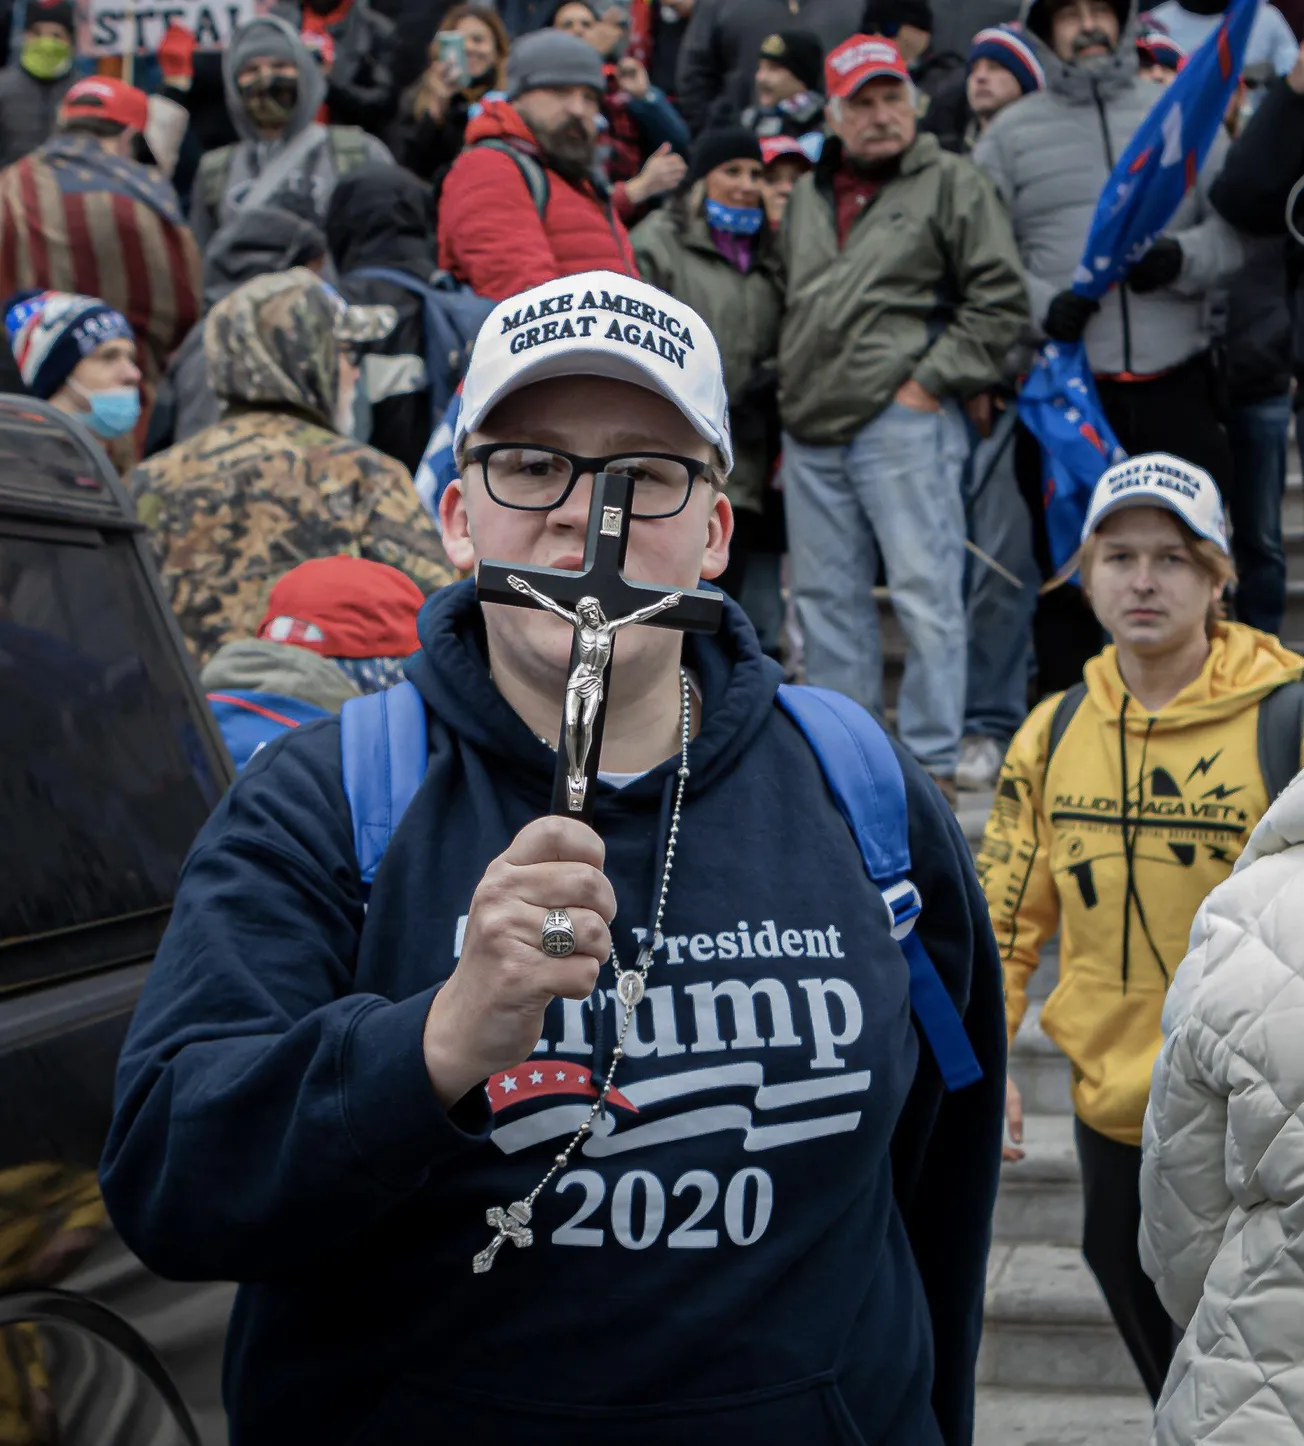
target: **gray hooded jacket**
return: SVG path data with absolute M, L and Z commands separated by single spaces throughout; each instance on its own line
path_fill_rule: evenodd
M 1018 100 L 997 117 L 979 143 L 972 158 L 994 182 L 1008 207 L 1027 280 L 1034 321 L 1025 340 L 1034 345 L 1045 338 L 1040 327 L 1053 296 L 1069 286 L 1078 266 L 1099 195 L 1113 167 L 1163 88 L 1137 75 L 1136 20 L 1132 0 L 1117 0 L 1126 20 L 1119 46 L 1109 59 L 1088 65 L 1062 62 L 1046 43 L 1045 0 L 1029 0 L 1023 9 L 1027 36 L 1046 72 L 1046 88 Z M 1184 255 L 1180 275 L 1172 285 L 1141 296 L 1118 286 L 1110 289 L 1083 335 L 1094 374 L 1145 376 L 1169 370 L 1208 348 L 1210 341 L 1209 293 L 1242 263 L 1243 249 L 1238 233 L 1211 208 L 1207 193 L 1225 158 L 1229 143 L 1220 131 L 1195 187 L 1186 195 L 1165 233 L 1180 243 Z
M 286 20 L 270 15 L 255 18 L 239 28 L 223 57 L 223 76 L 228 112 L 241 141 L 205 154 L 196 175 L 189 224 L 202 249 L 217 228 L 230 222 L 247 202 L 259 179 L 293 147 L 296 161 L 272 195 L 256 196 L 257 204 L 272 204 L 288 190 L 307 200 L 319 222 L 323 221 L 333 188 L 341 172 L 369 162 L 387 163 L 393 160 L 384 143 L 355 127 L 324 127 L 314 119 L 326 96 L 326 84 L 318 63 Z M 294 112 L 284 132 L 273 140 L 262 138 L 247 113 L 235 79 L 249 59 L 268 53 L 289 56 L 298 70 L 298 93 Z

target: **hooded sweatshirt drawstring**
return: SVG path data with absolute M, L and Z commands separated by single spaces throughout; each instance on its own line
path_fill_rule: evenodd
M 1137 832 L 1140 826 L 1146 762 L 1150 738 L 1155 722 L 1154 717 L 1148 717 L 1139 769 L 1137 818 L 1130 831 L 1128 815 L 1128 775 L 1126 737 L 1126 716 L 1131 697 L 1124 693 L 1118 719 L 1120 758 L 1121 835 L 1126 871 L 1121 975 L 1123 992 L 1127 992 L 1130 961 L 1130 927 L 1132 907 L 1134 902 L 1141 927 L 1165 981 L 1169 982 L 1169 972 L 1151 934 L 1135 879 L 1135 852 Z

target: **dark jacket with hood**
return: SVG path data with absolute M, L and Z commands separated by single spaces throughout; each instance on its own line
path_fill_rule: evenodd
M 47 81 L 33 76 L 16 61 L 0 71 L 0 168 L 6 167 L 31 152 L 48 139 L 53 132 L 58 109 L 67 90 L 79 77 L 73 69 L 61 77 Z
M 290 269 L 323 257 L 327 241 L 319 228 L 310 221 L 278 207 L 258 207 L 245 211 L 215 234 L 205 253 L 203 263 L 203 308 L 205 312 L 240 285 L 258 275 Z M 160 384 L 150 421 L 145 450 L 146 457 L 188 438 L 219 420 L 219 404 L 210 382 L 204 351 L 204 321 L 201 317 L 177 349 Z
M 1286 205 L 1291 189 L 1304 173 L 1304 97 L 1292 90 L 1284 77 L 1273 81 L 1239 137 L 1233 142 L 1223 169 L 1210 188 L 1210 200 L 1219 213 L 1234 226 L 1255 236 L 1281 236 L 1286 231 Z
M 336 48 L 327 83 L 325 100 L 330 124 L 358 126 L 379 136 L 395 115 L 400 87 L 392 67 L 395 25 L 363 0 L 353 0 L 342 20 L 327 28 Z M 271 10 L 297 30 L 301 28 L 304 7 L 293 0 L 280 0 Z
M 421 1051 L 424 1022 L 437 988 L 451 973 L 469 901 L 487 866 L 548 804 L 555 759 L 492 685 L 472 584 L 431 598 L 418 618 L 422 649 L 406 666 L 428 709 L 430 768 L 391 841 L 364 911 L 334 719 L 292 731 L 256 756 L 196 841 L 120 1060 L 116 1112 L 100 1174 L 109 1211 L 129 1246 L 169 1278 L 243 1280 L 227 1342 L 225 1393 L 234 1446 L 277 1440 L 565 1446 L 609 1436 L 631 1446 L 845 1446 L 960 1446 L 970 1440 L 986 1254 L 999 1164 L 1004 1073 L 1002 985 L 983 899 L 958 824 L 917 766 L 902 753 L 923 940 L 963 1016 L 985 1072 L 981 1083 L 948 1096 L 911 1024 L 906 961 L 808 744 L 773 702 L 780 673 L 732 602 L 719 636 L 685 644 L 702 696 L 663 934 L 605 1120 L 534 1207 L 534 1248 L 506 1252 L 489 1275 L 473 1276 L 469 1262 L 489 1239 L 484 1212 L 526 1195 L 596 1094 L 588 1075 L 611 1064 L 610 970 L 591 1002 L 553 1000 L 534 1056 L 444 1111 L 432 1090 Z M 618 900 L 615 946 L 629 960 L 658 884 L 678 755 L 619 790 L 601 784 L 595 821 Z
M 320 125 L 314 120 L 328 90 L 319 65 L 304 45 L 295 28 L 274 14 L 256 18 L 240 28 L 223 57 L 223 74 L 229 114 L 241 139 L 237 144 L 209 152 L 202 159 L 195 179 L 190 212 L 190 226 L 200 247 L 206 246 L 214 231 L 234 218 L 263 174 L 291 145 L 306 144 L 302 156 L 273 196 L 259 197 L 260 204 L 276 203 L 282 194 L 290 192 L 320 220 L 324 218 L 332 189 L 340 175 L 367 162 L 389 162 L 392 158 L 384 144 L 373 136 L 353 127 Z M 235 80 L 242 60 L 257 54 L 257 34 L 262 26 L 276 29 L 278 48 L 288 43 L 294 52 L 299 84 L 295 108 L 286 129 L 274 139 L 264 139 L 249 118 Z M 300 143 L 300 136 L 311 129 L 317 144 Z
M 920 130 L 937 136 L 943 148 L 956 153 L 964 152 L 965 131 L 969 116 L 967 97 L 967 65 L 962 55 L 930 48 L 911 66 L 911 75 L 920 93 L 922 108 L 919 123 Z
M 1263 347 L 1260 340 L 1268 336 L 1278 343 L 1281 310 L 1277 275 L 1265 276 L 1254 270 L 1254 259 L 1262 247 L 1273 257 L 1273 270 L 1285 265 L 1287 290 L 1293 294 L 1290 354 L 1296 377 L 1304 376 L 1304 298 L 1300 290 L 1304 275 L 1304 250 L 1294 237 L 1274 242 L 1281 250 L 1274 255 L 1272 238 L 1287 238 L 1287 204 L 1293 186 L 1304 174 L 1304 100 L 1282 78 L 1273 82 L 1239 137 L 1233 142 L 1223 169 L 1210 188 L 1211 205 L 1230 223 L 1255 239 L 1246 243 L 1251 259 L 1238 279 L 1242 291 L 1244 328 L 1229 318 L 1229 357 L 1233 357 L 1232 340 L 1238 332 L 1252 353 L 1250 364 L 1259 382 L 1259 395 L 1269 395 L 1268 384 L 1280 394 L 1280 346 Z M 1235 373 L 1230 375 L 1234 400 L 1248 399 Z M 1298 230 L 1304 211 L 1297 199 L 1292 216 Z
M 359 269 L 379 267 L 401 271 L 421 282 L 428 282 L 437 267 L 429 190 L 408 172 L 394 165 L 365 166 L 342 180 L 335 190 L 326 219 L 326 236 L 340 279 L 340 289 L 349 301 L 364 304 L 389 304 L 399 312 L 398 325 L 383 341 L 370 346 L 363 363 L 366 392 L 371 402 L 371 444 L 415 472 L 430 436 L 430 400 L 426 379 L 422 298 L 390 282 L 356 277 Z

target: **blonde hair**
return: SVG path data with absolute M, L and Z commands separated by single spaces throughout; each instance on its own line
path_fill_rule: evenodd
M 1215 626 L 1227 618 L 1226 590 L 1237 583 L 1237 570 L 1230 556 L 1214 543 L 1194 532 L 1181 517 L 1167 509 L 1173 517 L 1195 565 L 1215 590 L 1221 587 L 1211 599 L 1206 616 L 1206 633 L 1211 635 Z M 1089 575 L 1100 540 L 1098 528 L 1088 536 L 1073 559 L 1049 586 L 1056 585 L 1075 570 L 1079 572 L 1083 593 L 1090 602 Z

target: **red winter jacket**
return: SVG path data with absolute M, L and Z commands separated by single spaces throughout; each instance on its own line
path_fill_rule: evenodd
M 549 169 L 550 195 L 544 218 L 540 219 L 520 171 L 510 156 L 489 148 L 476 148 L 476 142 L 494 137 L 507 140 L 544 162 L 531 132 L 516 110 L 504 101 L 489 101 L 466 128 L 465 149 L 449 170 L 442 189 L 438 221 L 439 265 L 479 293 L 496 301 L 559 277 L 602 268 L 635 277 L 639 274 L 628 235 L 609 201 L 588 181 L 576 185 Z

